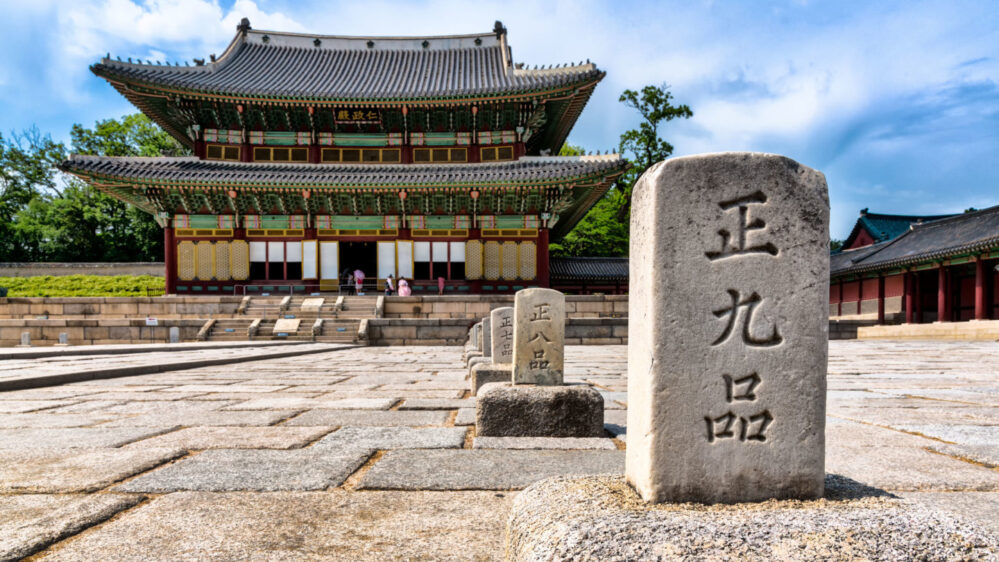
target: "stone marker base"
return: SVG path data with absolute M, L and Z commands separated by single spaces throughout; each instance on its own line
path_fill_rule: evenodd
M 472 359 L 476 357 L 480 357 L 484 354 L 479 351 L 472 351 L 465 354 L 464 360 L 467 367 Z
M 468 360 L 467 365 L 470 374 L 472 369 L 479 364 L 488 364 L 492 362 L 492 357 L 483 355 L 476 357 L 472 357 Z
M 621 476 L 559 477 L 537 482 L 518 494 L 507 525 L 506 560 L 648 560 L 652 559 L 717 560 L 981 560 L 999 557 L 999 539 L 980 527 L 950 515 L 915 504 L 835 475 L 826 475 L 826 498 L 812 501 L 776 501 L 723 505 L 645 503 Z
M 479 391 L 483 385 L 491 383 L 512 382 L 512 364 L 479 363 L 472 366 L 470 370 L 470 374 L 471 390 L 472 396 L 477 396 Z
M 476 397 L 476 435 L 494 437 L 605 437 L 603 425 L 603 398 L 597 391 L 586 385 L 555 386 L 515 385 L 507 383 L 490 383 L 481 387 Z

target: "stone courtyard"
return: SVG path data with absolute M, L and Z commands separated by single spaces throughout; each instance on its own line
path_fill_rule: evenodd
M 76 560 L 113 559 L 502 559 L 507 515 L 517 492 L 533 482 L 562 474 L 623 474 L 627 408 L 626 346 L 567 346 L 565 379 L 594 386 L 604 397 L 606 438 L 478 438 L 474 436 L 475 408 L 458 347 L 406 347 L 372 348 L 311 344 L 296 355 L 231 363 L 223 360 L 239 353 L 232 348 L 179 351 L 176 345 L 142 353 L 20 358 L 15 350 L 0 360 L 0 373 L 18 372 L 21 378 L 69 374 L 97 363 L 104 369 L 174 360 L 177 370 L 0 392 L 0 560 L 35 554 L 39 559 Z M 999 535 L 999 347 L 994 343 L 853 341 L 830 342 L 825 471 L 968 518 Z M 184 354 L 220 361 L 201 368 L 184 368 Z

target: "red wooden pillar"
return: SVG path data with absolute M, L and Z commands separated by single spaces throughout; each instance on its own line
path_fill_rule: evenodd
M 549 252 L 549 232 L 548 228 L 543 227 L 539 229 L 537 259 L 537 282 L 540 287 L 546 288 L 550 287 Z
M 981 256 L 976 256 L 975 263 L 975 287 L 974 320 L 982 320 L 986 319 L 986 291 L 985 268 L 985 263 Z
M 938 272 L 938 297 L 937 307 L 938 313 L 937 322 L 946 322 L 950 321 L 948 292 L 948 273 L 945 266 L 941 263 Z
M 862 302 L 864 297 L 863 290 L 864 285 L 864 281 L 863 277 L 858 277 L 858 297 L 856 309 L 856 314 L 859 316 L 862 312 Z
M 882 326 L 885 322 L 885 279 L 883 275 L 879 274 L 878 279 L 877 314 L 877 323 Z
M 842 310 L 843 296 L 843 285 L 844 283 L 842 279 L 838 283 L 838 295 L 837 312 L 837 316 L 842 316 L 843 312 Z
M 177 251 L 174 233 L 174 229 L 169 220 L 164 230 L 164 252 L 165 274 L 165 295 L 176 294 L 176 288 L 177 266 L 176 261 Z
M 904 272 L 903 275 L 904 286 L 905 316 L 905 324 L 911 324 L 914 322 L 914 312 L 915 306 L 913 273 L 909 272 Z
M 915 323 L 923 323 L 923 299 L 919 273 L 913 271 L 913 289 L 915 304 Z

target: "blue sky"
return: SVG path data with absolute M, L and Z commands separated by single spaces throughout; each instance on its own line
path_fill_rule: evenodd
M 922 2 L 814 1 L 501 1 L 433 0 L 406 2 L 377 1 L 163 0 L 138 3 L 127 0 L 0 0 L 0 11 L 5 17 L 5 48 L 0 53 L 0 130 L 5 134 L 35 125 L 58 140 L 68 140 L 69 127 L 136 111 L 128 102 L 87 68 L 105 54 L 156 60 L 182 61 L 221 52 L 233 36 L 240 17 L 249 17 L 254 28 L 345 35 L 427 35 L 489 31 L 497 18 L 507 26 L 515 60 L 534 66 L 591 60 L 608 72 L 569 138 L 571 143 L 602 151 L 616 147 L 620 132 L 637 124 L 637 115 L 616 101 L 622 89 L 667 83 L 679 102 L 692 106 L 694 118 L 669 124 L 662 132 L 680 155 L 735 150 L 782 153 L 825 173 L 830 187 L 833 238 L 846 237 L 861 208 L 890 213 L 936 214 L 999 204 L 999 7 L 994 0 Z

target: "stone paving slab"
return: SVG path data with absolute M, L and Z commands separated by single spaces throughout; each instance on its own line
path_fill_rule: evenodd
M 399 408 L 401 410 L 449 410 L 463 408 L 475 408 L 475 398 L 465 399 L 433 399 L 407 398 Z
M 0 414 L 13 413 L 23 413 L 55 408 L 62 406 L 67 406 L 75 403 L 74 401 L 66 400 L 4 400 L 0 402 Z
M 473 449 L 553 449 L 572 450 L 576 449 L 611 450 L 618 449 L 611 438 L 573 438 L 537 437 L 475 437 L 473 445 Z
M 990 530 L 999 538 L 999 493 L 991 492 L 907 492 L 899 494 L 903 497 L 921 504 L 946 511 L 970 520 Z
M 155 424 L 170 424 L 177 426 L 264 426 L 272 425 L 297 414 L 299 410 L 234 411 L 188 411 L 183 410 L 176 412 L 170 412 L 156 413 L 127 418 L 122 418 L 105 424 L 100 427 L 126 427 L 143 426 Z
M 321 490 L 338 486 L 371 455 L 372 450 L 325 450 L 309 449 L 287 450 L 265 450 L 213 449 L 185 458 L 173 464 L 140 476 L 116 487 L 114 491 L 129 492 L 223 491 L 292 491 Z
M 912 425 L 903 425 L 897 428 L 903 431 L 915 433 L 944 441 L 961 445 L 977 446 L 994 445 L 999 444 L 999 425 L 953 425 L 931 424 L 914 424 Z M 993 421 L 999 424 L 999 417 Z
M 0 416 L 0 428 L 65 428 L 90 426 L 111 420 L 114 418 L 106 415 L 88 414 L 59 414 L 35 413 L 33 414 L 7 414 Z
M 41 492 L 46 493 L 89 492 L 99 490 L 125 478 L 160 465 L 184 454 L 182 449 L 145 448 L 127 449 L 52 449 L 38 450 L 29 448 L 20 450 L 0 450 L 0 493 Z
M 624 474 L 624 451 L 536 451 L 514 450 L 464 450 L 401 450 L 388 452 L 362 477 L 360 489 L 412 490 L 508 490 L 519 489 L 545 478 L 561 475 Z
M 841 446 L 827 448 L 826 471 L 851 478 L 866 485 L 893 491 L 942 491 L 953 490 L 976 491 L 999 491 L 999 472 L 949 457 L 924 450 L 908 447 L 858 447 Z
M 995 469 L 999 469 L 999 443 L 990 443 L 992 444 L 978 445 L 968 445 L 939 443 L 933 444 L 928 447 L 929 450 L 960 459 L 964 459 Z
M 55 542 L 75 534 L 86 528 L 106 520 L 116 514 L 137 504 L 144 498 L 140 495 L 124 494 L 79 495 L 48 495 L 30 494 L 0 496 L 0 560 L 13 560 L 28 556 Z
M 372 411 L 315 409 L 305 412 L 298 416 L 287 421 L 282 425 L 291 426 L 444 426 L 450 414 L 445 411 L 390 411 L 376 410 Z
M 454 422 L 455 426 L 469 426 L 475 424 L 475 420 L 476 412 L 475 408 L 459 408 L 457 415 Z
M 140 427 L 127 427 L 53 428 L 0 429 L 0 449 L 25 450 L 30 449 L 116 447 L 173 430 L 177 426 L 163 425 L 156 426 L 144 424 Z
M 398 400 L 394 398 L 356 398 L 329 400 L 318 398 L 276 398 L 261 398 L 248 401 L 225 408 L 229 410 L 263 410 L 281 408 L 312 409 L 316 408 L 354 410 L 389 410 Z
M 185 428 L 145 440 L 125 447 L 167 447 L 191 450 L 216 449 L 295 449 L 303 447 L 321 438 L 334 429 L 329 427 L 298 427 L 276 426 L 251 427 L 243 426 L 200 426 Z
M 356 448 L 379 450 L 400 449 L 457 449 L 463 446 L 467 430 L 463 428 L 449 427 L 428 427 L 424 428 L 402 427 L 343 427 L 320 440 L 312 447 L 316 449 L 329 449 L 340 450 Z
M 336 490 L 328 492 L 277 492 L 262 494 L 183 492 L 162 496 L 94 529 L 45 551 L 39 559 L 89 562 L 95 560 L 178 560 L 201 559 L 234 560 L 283 560 L 322 559 L 379 561 L 392 560 L 500 560 L 503 549 L 503 534 L 512 494 L 489 492 L 348 492 Z

